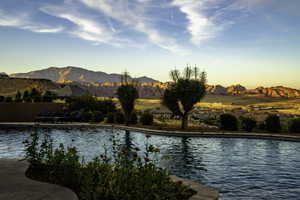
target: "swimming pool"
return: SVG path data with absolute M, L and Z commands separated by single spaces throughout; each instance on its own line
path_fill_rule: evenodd
M 202 138 L 170 137 L 153 135 L 149 140 L 150 143 L 155 145 L 161 149 L 160 156 L 168 155 L 170 158 L 161 162 L 160 165 L 168 168 L 172 174 L 199 182 L 203 183 L 218 190 L 222 199 L 300 199 L 300 143 L 292 142 L 269 140 L 249 139 L 227 138 Z M 131 131 L 129 135 L 124 134 L 124 131 L 99 128 L 72 128 L 58 129 L 52 128 L 50 129 L 40 129 L 40 133 L 48 132 L 54 140 L 55 144 L 63 143 L 70 146 L 76 146 L 82 156 L 87 160 L 89 160 L 103 152 L 103 146 L 109 147 L 111 144 L 111 138 L 114 136 L 123 143 L 131 142 L 138 145 L 143 149 L 146 139 L 143 133 Z M 24 147 L 22 143 L 29 136 L 32 131 L 31 129 L 9 129 L 5 130 L 0 130 L 0 158 L 21 158 L 24 154 Z

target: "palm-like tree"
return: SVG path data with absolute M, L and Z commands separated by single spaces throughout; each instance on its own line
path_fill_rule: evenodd
M 205 88 L 206 80 L 206 74 L 203 70 L 202 73 L 197 67 L 193 68 L 187 66 L 184 70 L 182 75 L 177 69 L 171 71 L 170 74 L 171 77 L 174 82 L 166 89 L 162 98 L 162 104 L 166 106 L 174 115 L 180 116 L 182 121 L 181 126 L 182 129 L 186 129 L 188 126 L 188 116 L 190 112 L 194 109 L 194 105 L 200 101 L 205 96 L 206 92 L 206 86 Z
M 124 112 L 125 120 L 126 125 L 129 125 L 132 113 L 133 113 L 136 100 L 139 98 L 138 92 L 136 88 L 137 84 L 138 83 L 134 80 L 130 81 L 130 78 L 128 72 L 124 72 L 124 73 L 121 79 L 121 85 L 117 90 L 117 96 L 121 105 L 123 112 Z

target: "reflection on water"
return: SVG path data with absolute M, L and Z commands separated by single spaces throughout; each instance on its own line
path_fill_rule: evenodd
M 299 171 L 300 167 L 300 143 L 280 141 L 230 138 L 197 138 L 175 137 L 152 136 L 149 140 L 150 143 L 155 145 L 161 149 L 160 156 L 168 156 L 169 160 L 163 160 L 159 165 L 169 168 L 172 174 L 204 183 L 221 191 L 221 199 L 299 199 L 300 193 L 300 175 Z M 69 128 L 64 130 L 56 129 L 43 129 L 40 133 L 49 133 L 53 139 L 56 147 L 60 143 L 71 146 L 76 146 L 83 157 L 87 160 L 99 155 L 104 151 L 103 147 L 111 147 L 113 140 L 118 140 L 129 149 L 136 144 L 144 151 L 146 140 L 144 134 L 133 132 L 127 133 L 118 130 L 90 128 L 78 129 Z M 20 158 L 24 155 L 22 141 L 26 139 L 30 134 L 32 130 L 16 129 L 10 130 L 0 130 L 0 157 L 15 158 Z

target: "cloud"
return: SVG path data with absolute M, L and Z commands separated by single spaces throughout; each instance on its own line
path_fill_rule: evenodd
M 7 14 L 1 10 L 0 11 L 0 26 L 14 27 L 17 28 L 34 32 L 41 33 L 55 33 L 62 32 L 64 28 L 61 26 L 53 27 L 48 25 L 42 24 L 35 22 L 30 18 L 29 14 L 25 14 L 11 15 Z
M 150 0 L 134 0 L 130 2 L 125 0 L 79 0 L 84 4 L 89 7 L 96 10 L 117 21 L 121 23 L 125 26 L 138 32 L 146 35 L 149 41 L 158 46 L 171 52 L 179 54 L 184 55 L 188 54 L 188 50 L 178 45 L 175 39 L 171 37 L 166 36 L 156 29 L 151 22 L 152 20 L 146 14 L 147 8 L 150 8 L 149 4 L 154 3 Z
M 194 44 L 198 45 L 203 41 L 210 39 L 214 37 L 218 31 L 222 30 L 222 26 L 220 25 L 216 25 L 213 20 L 215 18 L 211 17 L 207 17 L 204 12 L 207 7 L 207 4 L 212 2 L 211 1 L 197 0 L 173 0 L 172 4 L 170 5 L 178 7 L 181 12 L 185 14 L 187 19 L 188 19 L 188 24 L 187 29 L 191 35 L 191 40 Z

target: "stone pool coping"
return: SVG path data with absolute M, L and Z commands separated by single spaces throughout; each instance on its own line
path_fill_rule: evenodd
M 25 173 L 29 166 L 28 162 L 15 159 L 10 159 L 0 158 L 0 199 L 7 200 L 78 200 L 77 196 L 74 192 L 67 188 L 60 186 L 48 183 L 35 181 L 26 177 Z M 215 190 L 207 186 L 185 179 L 180 178 L 176 176 L 170 176 L 171 179 L 176 182 L 180 181 L 184 184 L 188 186 L 198 193 L 194 195 L 188 200 L 217 200 L 219 197 L 219 193 Z
M 124 130 L 135 131 L 157 135 L 166 136 L 183 137 L 206 137 L 211 138 L 209 137 L 216 138 L 234 138 L 257 139 L 268 139 L 285 141 L 300 142 L 300 136 L 292 135 L 285 134 L 265 133 L 256 133 L 234 132 L 210 132 L 206 131 L 200 132 L 195 132 L 175 131 L 159 130 L 129 126 L 117 125 L 101 124 L 79 123 L 56 123 L 58 124 L 50 123 L 45 123 L 23 122 L 6 122 L 4 123 L 0 123 L 0 128 L 19 128 L 39 126 L 40 127 L 50 127 L 61 128 L 76 127 L 80 128 L 89 127 L 113 128 Z
M 78 200 L 77 196 L 74 192 L 67 188 L 60 186 L 48 183 L 40 182 L 30 179 L 25 176 L 25 173 L 29 165 L 29 163 L 25 161 L 20 161 L 16 159 L 7 159 L 1 158 L 0 161 L 0 199 L 3 200 Z

